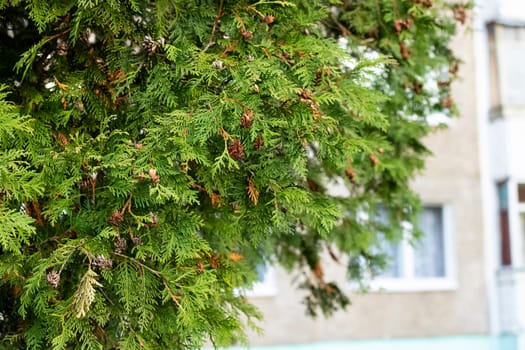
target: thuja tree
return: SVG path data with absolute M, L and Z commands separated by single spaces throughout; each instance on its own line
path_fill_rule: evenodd
M 435 112 L 455 114 L 449 86 L 456 76 L 458 61 L 447 46 L 458 22 L 465 22 L 465 5 L 419 0 L 311 1 L 147 0 L 0 0 L 0 336 L 4 349 L 197 349 L 207 340 L 218 347 L 243 338 L 243 325 L 260 316 L 242 295 L 257 277 L 256 266 L 278 263 L 299 275 L 298 285 L 306 290 L 305 307 L 310 314 L 328 313 L 349 303 L 341 288 L 323 278 L 323 256 L 348 264 L 349 278 L 359 282 L 385 264 L 379 250 L 382 241 L 399 239 L 407 222 L 415 223 L 418 201 L 407 185 L 428 153 L 420 139 L 431 131 L 425 118 Z

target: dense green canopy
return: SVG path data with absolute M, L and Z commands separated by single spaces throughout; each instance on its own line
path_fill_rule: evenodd
M 349 278 L 359 282 L 385 264 L 379 249 L 381 241 L 400 239 L 404 222 L 414 222 L 419 201 L 407 185 L 429 153 L 420 141 L 431 129 L 426 118 L 433 113 L 455 114 L 449 86 L 456 76 L 458 62 L 448 47 L 457 22 L 465 22 L 465 6 L 430 0 L 273 1 L 185 0 L 0 0 L 0 338 L 4 349 L 198 349 L 207 339 L 217 346 L 243 339 L 243 324 L 259 316 L 241 293 L 257 279 L 256 266 L 279 263 L 300 276 L 298 285 L 308 290 L 305 302 L 309 314 L 328 313 L 349 303 L 341 287 L 323 278 L 323 255 L 348 262 Z

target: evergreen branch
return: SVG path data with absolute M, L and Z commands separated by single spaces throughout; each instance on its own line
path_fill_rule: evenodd
M 348 261 L 349 276 L 360 282 L 368 272 L 385 266 L 369 247 L 404 235 L 403 222 L 416 223 L 419 200 L 410 188 L 411 178 L 422 168 L 428 152 L 423 141 L 430 131 L 425 118 L 431 111 L 454 115 L 449 84 L 457 78 L 457 59 L 448 46 L 458 23 L 465 21 L 465 7 L 431 0 L 419 0 L 409 4 L 398 0 L 323 1 L 276 1 L 272 0 L 199 2 L 162 0 L 153 1 L 83 0 L 75 6 L 59 1 L 0 1 L 4 22 L 0 71 L 4 83 L 0 85 L 0 252 L 0 276 L 4 276 L 0 293 L 0 333 L 14 334 L 12 348 L 51 349 L 199 349 L 204 338 L 224 349 L 244 335 L 243 321 L 257 316 L 257 310 L 236 295 L 235 290 L 254 278 L 256 263 L 275 260 L 290 269 L 302 270 L 308 311 L 329 313 L 349 303 L 337 285 L 324 280 L 319 258 L 325 250 L 336 261 Z M 335 180 L 349 190 L 345 198 L 329 195 L 327 182 Z M 448 70 L 451 75 L 433 91 L 422 85 Z M 389 224 L 372 222 L 380 209 L 388 213 Z M 363 210 L 369 215 L 366 223 L 358 218 Z M 336 41 L 346 34 L 344 50 Z
M 253 7 L 266 4 L 267 5 L 271 5 L 275 4 L 276 5 L 280 5 L 284 7 L 288 6 L 293 7 L 297 6 L 296 5 L 290 2 L 282 1 L 273 1 L 261 0 L 251 5 Z
M 62 275 L 61 274 L 68 261 L 73 254 L 87 242 L 83 241 L 80 244 L 73 247 L 74 249 L 70 251 L 70 252 L 62 264 L 58 272 L 58 275 Z M 89 253 L 88 256 L 89 258 Z M 91 259 L 90 260 L 91 262 Z
M 76 307 L 77 311 L 76 317 L 79 318 L 84 317 L 89 310 L 91 305 L 95 298 L 95 290 L 94 286 L 101 287 L 103 286 L 96 280 L 97 274 L 92 270 L 89 267 L 85 274 L 84 274 L 74 295 L 73 303 Z
M 167 291 L 172 299 L 177 305 L 177 306 L 182 307 L 182 306 L 178 300 L 180 297 L 175 294 L 169 286 L 168 283 L 167 279 L 158 271 L 140 262 L 134 258 L 117 252 L 113 252 L 113 254 L 131 261 L 138 266 L 145 269 L 149 271 L 160 279 L 163 283 Z
M 59 33 L 45 37 L 27 51 L 23 53 L 22 57 L 20 59 L 15 65 L 14 69 L 18 72 L 25 66 L 22 76 L 22 80 L 24 80 L 27 73 L 31 67 L 38 54 L 40 49 L 46 44 L 51 41 L 60 37 L 69 32 L 72 28 L 68 28 L 63 31 Z

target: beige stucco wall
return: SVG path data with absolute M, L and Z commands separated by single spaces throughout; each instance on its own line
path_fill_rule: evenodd
M 285 273 L 277 270 L 278 296 L 253 299 L 266 316 L 261 326 L 265 329 L 264 337 L 252 336 L 252 344 L 281 344 L 331 340 L 401 337 L 419 337 L 482 334 L 488 333 L 488 309 L 486 299 L 484 274 L 482 216 L 476 110 L 475 90 L 475 70 L 473 36 L 467 32 L 454 42 L 454 49 L 464 61 L 461 72 L 463 80 L 454 87 L 454 98 L 462 112 L 462 117 L 451 122 L 448 130 L 439 131 L 427 139 L 426 143 L 435 155 L 429 159 L 424 173 L 414 181 L 413 186 L 420 194 L 424 202 L 435 204 L 441 203 L 449 206 L 453 216 L 452 232 L 458 288 L 452 291 L 434 292 L 405 292 L 401 293 L 375 292 L 364 294 L 352 293 L 352 304 L 346 312 L 339 312 L 330 319 L 321 318 L 314 320 L 306 317 L 299 292 L 292 288 Z M 339 273 L 338 279 L 343 280 L 343 274 Z M 331 272 L 337 274 L 337 268 Z

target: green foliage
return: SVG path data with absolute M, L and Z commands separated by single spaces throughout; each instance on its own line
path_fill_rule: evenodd
M 358 280 L 385 264 L 378 249 L 381 240 L 400 240 L 403 222 L 414 222 L 419 202 L 407 185 L 428 154 L 420 139 L 431 131 L 425 117 L 435 111 L 454 114 L 449 85 L 455 79 L 457 60 L 447 46 L 456 29 L 451 10 L 459 21 L 462 6 L 422 0 L 326 1 L 211 1 L 82 0 L 74 1 L 0 1 L 0 207 L 0 335 L 3 347 L 17 349 L 199 349 L 206 340 L 218 347 L 245 340 L 243 325 L 254 326 L 260 314 L 238 291 L 253 285 L 258 264 L 277 263 L 303 276 L 297 285 L 307 290 L 307 312 L 328 314 L 350 303 L 342 288 L 323 278 L 322 261 L 325 251 L 348 256 L 349 277 Z M 339 183 L 348 194 L 333 194 L 332 183 Z M 387 212 L 389 225 L 379 218 L 378 211 Z M 438 82 L 435 88 L 423 82 Z

